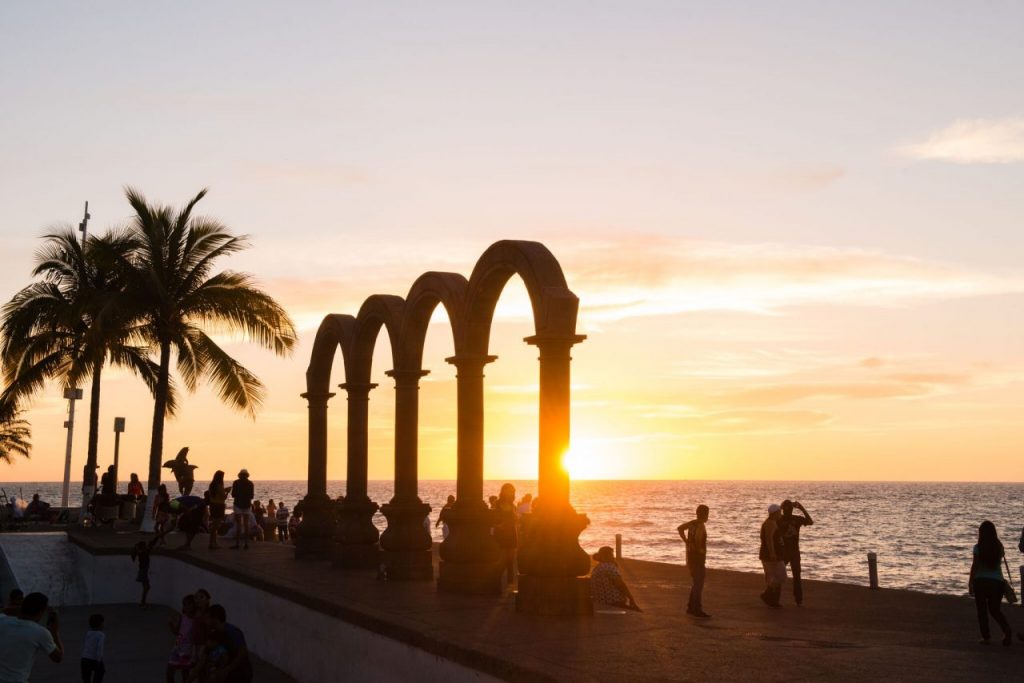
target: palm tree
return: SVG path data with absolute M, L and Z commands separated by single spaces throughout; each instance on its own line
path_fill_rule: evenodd
M 78 241 L 72 229 L 66 228 L 44 236 L 44 244 L 37 253 L 33 276 L 40 278 L 17 293 L 2 309 L 0 355 L 8 387 L 4 398 L 11 406 L 19 406 L 43 387 L 47 380 L 58 380 L 65 386 L 77 386 L 87 379 L 91 380 L 88 450 L 84 484 L 87 496 L 95 487 L 102 371 L 107 362 L 130 370 L 143 379 L 151 389 L 155 388 L 157 367 L 150 358 L 142 328 L 125 306 L 122 287 L 104 258 L 113 254 L 127 254 L 131 244 L 126 232 L 112 232 L 100 237 L 90 236 L 84 245 Z
M 13 404 L 4 399 L 0 399 L 0 461 L 9 464 L 13 462 L 13 456 L 17 453 L 28 458 L 31 448 L 30 440 L 31 434 L 29 423 L 21 418 L 21 411 Z
M 249 274 L 226 270 L 213 274 L 215 261 L 248 247 L 247 237 L 233 235 L 217 220 L 193 216 L 193 208 L 206 194 L 205 188 L 178 211 L 168 206 L 150 205 L 140 192 L 128 187 L 125 193 L 135 213 L 128 228 L 134 243 L 131 258 L 121 258 L 122 277 L 147 337 L 159 353 L 148 480 L 151 501 L 160 483 L 164 427 L 171 387 L 170 366 L 172 351 L 177 358 L 177 371 L 188 390 L 193 391 L 201 379 L 211 380 L 223 402 L 252 416 L 263 401 L 264 386 L 256 376 L 228 354 L 206 333 L 208 328 L 239 334 L 278 355 L 287 355 L 297 341 L 294 326 L 286 311 L 270 296 L 257 287 Z M 148 505 L 144 528 L 151 530 L 151 509 Z

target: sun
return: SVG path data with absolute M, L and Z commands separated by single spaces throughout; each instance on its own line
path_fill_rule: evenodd
M 615 461 L 604 442 L 597 440 L 589 440 L 578 443 L 563 454 L 562 461 L 562 466 L 569 474 L 571 479 L 575 480 L 596 479 L 614 479 L 619 478 Z

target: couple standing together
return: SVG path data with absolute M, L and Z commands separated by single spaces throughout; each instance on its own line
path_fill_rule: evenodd
M 761 597 L 768 604 L 777 607 L 786 575 L 785 564 L 789 563 L 792 569 L 794 588 L 794 599 L 798 605 L 802 604 L 801 563 L 799 544 L 799 528 L 813 524 L 811 516 L 801 504 L 786 500 L 781 505 L 773 504 L 768 507 L 768 517 L 762 524 L 760 533 L 761 545 L 759 554 L 765 574 L 766 588 Z M 686 547 L 686 563 L 692 579 L 692 583 L 686 614 L 699 618 L 711 618 L 703 609 L 702 594 L 706 573 L 707 539 L 706 523 L 709 517 L 709 507 L 702 504 L 697 507 L 695 519 L 680 525 L 677 530 Z M 799 509 L 803 515 L 793 515 L 794 508 Z

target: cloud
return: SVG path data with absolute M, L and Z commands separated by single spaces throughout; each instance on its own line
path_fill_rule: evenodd
M 740 409 L 702 412 L 689 405 L 681 404 L 665 404 L 644 407 L 640 417 L 651 419 L 662 419 L 671 420 L 676 430 L 689 436 L 704 435 L 787 433 L 816 428 L 829 423 L 832 419 L 832 415 L 820 411 L 810 410 Z
M 795 306 L 836 305 L 901 308 L 930 300 L 1024 292 L 1024 272 L 984 272 L 951 264 L 869 250 L 811 245 L 701 241 L 665 236 L 597 237 L 552 239 L 548 244 L 561 263 L 571 289 L 579 296 L 585 325 L 641 316 L 660 316 L 709 311 L 776 316 Z M 284 277 L 267 280 L 267 289 L 285 305 L 301 329 L 315 328 L 326 313 L 355 313 L 368 294 L 376 293 L 405 294 L 415 278 L 425 270 L 448 270 L 469 275 L 481 249 L 459 242 L 450 244 L 408 245 L 396 250 L 363 243 L 357 251 L 350 249 L 342 266 L 334 259 L 331 276 L 311 264 L 306 277 Z M 523 286 L 517 286 L 501 297 L 495 321 L 529 319 L 532 311 Z M 320 253 L 332 253 L 327 244 Z
M 946 128 L 933 132 L 925 142 L 900 147 L 899 152 L 913 159 L 943 161 L 964 164 L 983 164 L 1010 163 L 1024 161 L 1024 116 L 1015 118 L 958 120 Z

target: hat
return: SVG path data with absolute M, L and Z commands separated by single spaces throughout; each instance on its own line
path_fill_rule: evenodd
M 592 555 L 593 559 L 599 562 L 615 561 L 614 553 L 611 547 L 607 546 L 603 546 L 596 553 Z
M 781 507 L 777 504 L 773 503 L 768 506 L 768 512 L 769 514 L 773 514 L 780 511 Z
M 238 476 L 241 477 L 249 477 L 249 473 L 248 470 L 243 468 L 239 473 Z

